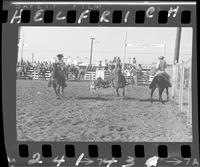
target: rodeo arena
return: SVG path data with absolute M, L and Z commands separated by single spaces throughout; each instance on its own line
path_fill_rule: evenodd
M 154 78 L 156 73 L 157 64 L 155 59 L 151 64 L 140 64 L 134 56 L 129 62 L 125 62 L 118 57 L 108 60 L 102 60 L 98 64 L 84 63 L 63 54 L 63 59 L 65 70 L 64 74 L 66 85 L 63 89 L 63 95 L 61 92 L 57 97 L 52 85 L 48 84 L 54 68 L 57 53 L 55 56 L 47 60 L 35 61 L 30 61 L 23 59 L 17 62 L 17 118 L 18 140 L 26 141 L 99 141 L 148 142 L 177 142 L 192 141 L 192 132 L 191 85 L 191 57 L 186 61 L 178 62 L 171 64 L 167 64 L 165 71 L 170 77 L 171 86 L 167 88 L 170 96 L 168 100 L 165 88 L 162 93 L 162 99 L 160 99 L 159 92 L 159 83 L 156 84 L 154 93 L 151 100 L 152 89 L 150 85 Z M 115 85 L 115 71 L 117 64 L 121 65 L 120 73 L 125 79 L 124 86 Z M 55 78 L 52 77 L 52 83 Z

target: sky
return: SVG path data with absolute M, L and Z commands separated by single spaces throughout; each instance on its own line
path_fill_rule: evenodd
M 91 37 L 95 37 L 93 48 L 92 64 L 98 64 L 99 61 L 112 60 L 116 56 L 120 57 L 123 62 L 124 57 L 123 55 L 124 51 L 125 35 L 127 32 L 127 43 L 132 45 L 137 44 L 164 44 L 165 48 L 163 47 L 145 47 L 127 46 L 125 54 L 125 62 L 129 62 L 134 56 L 139 64 L 150 64 L 157 61 L 159 56 L 165 55 L 166 61 L 170 64 L 173 62 L 175 46 L 176 32 L 177 27 L 51 27 L 38 27 L 28 27 L 21 27 L 20 34 L 19 33 L 20 38 L 19 42 L 18 59 L 23 58 L 23 59 L 31 61 L 33 56 L 34 61 L 44 61 L 54 57 L 61 52 L 65 57 L 69 56 L 74 59 L 85 63 L 89 63 L 90 52 L 91 48 Z M 180 61 L 184 60 L 188 60 L 192 55 L 192 28 L 186 28 L 182 28 L 180 50 Z M 24 44 L 23 50 L 21 46 L 23 40 L 25 45 Z

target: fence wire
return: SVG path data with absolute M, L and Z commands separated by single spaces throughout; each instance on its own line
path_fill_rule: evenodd
M 186 61 L 182 61 L 182 62 L 177 64 L 173 66 L 172 83 L 172 98 L 175 104 L 178 105 L 179 111 L 179 112 L 187 114 L 187 123 L 190 124 L 191 124 L 192 111 L 191 107 L 192 103 L 192 87 L 191 85 L 192 81 L 191 62 L 191 58 Z

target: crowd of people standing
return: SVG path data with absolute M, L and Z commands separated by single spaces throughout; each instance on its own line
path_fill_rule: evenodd
M 36 72 L 39 74 L 41 73 L 44 74 L 48 72 L 52 72 L 53 68 L 53 62 L 43 61 L 37 61 L 31 62 L 27 60 L 22 60 L 17 62 L 16 70 L 17 72 L 17 76 L 26 76 L 26 75 L 29 71 Z M 114 57 L 113 60 L 112 60 L 108 62 L 103 66 L 102 65 L 102 61 L 100 61 L 98 66 L 94 66 L 89 64 L 86 66 L 72 65 L 74 64 L 68 65 L 70 64 L 65 64 L 66 67 L 72 69 L 72 71 L 86 71 L 84 72 L 91 71 L 96 71 L 97 68 L 102 68 L 106 71 L 111 71 L 115 68 L 116 64 L 120 64 L 122 66 L 123 64 L 120 58 L 118 57 Z M 140 70 L 142 70 L 142 66 L 140 65 L 141 64 L 137 65 L 136 58 L 133 58 L 132 62 L 124 65 L 124 68 L 121 69 L 125 71 L 129 71 L 133 68 Z

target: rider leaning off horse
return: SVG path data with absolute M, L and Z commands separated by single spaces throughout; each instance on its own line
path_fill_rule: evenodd
M 159 60 L 157 63 L 156 68 L 157 74 L 156 72 L 155 76 L 159 75 L 163 75 L 161 76 L 163 77 L 168 81 L 170 86 L 171 86 L 170 77 L 168 74 L 168 73 L 165 72 L 166 67 L 167 69 L 167 64 L 165 60 L 163 59 L 166 57 L 161 56 L 158 58 Z
M 58 54 L 57 57 L 56 61 L 54 63 L 58 64 L 61 69 L 61 71 L 64 70 L 65 66 L 66 66 L 63 60 L 63 55 L 62 54 Z M 54 70 L 51 72 L 51 75 L 49 79 L 48 87 L 50 87 L 52 83 L 52 80 L 55 79 Z M 67 87 L 66 80 L 65 82 L 65 87 Z

